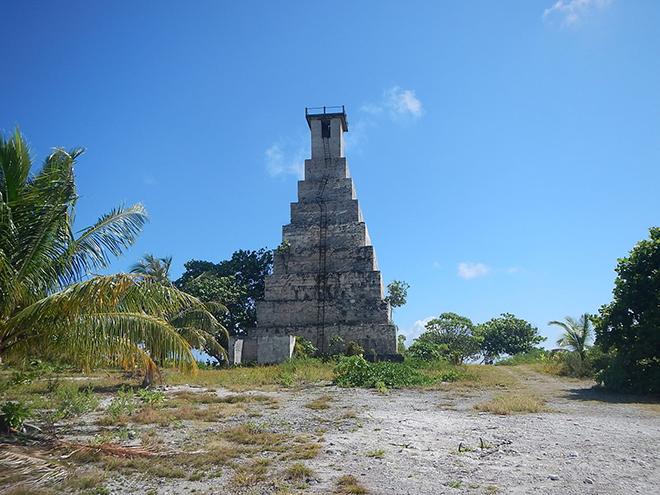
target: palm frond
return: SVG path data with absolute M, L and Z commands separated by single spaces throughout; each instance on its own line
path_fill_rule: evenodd
M 0 133 L 0 192 L 6 202 L 13 202 L 18 198 L 28 178 L 32 163 L 28 146 L 20 132 L 17 128 L 11 137 L 7 141 Z
M 138 235 L 147 221 L 148 217 L 147 212 L 140 203 L 127 207 L 121 206 L 104 215 L 93 225 L 83 230 L 78 237 L 70 241 L 66 251 L 57 263 L 62 271 L 62 285 L 78 280 L 84 275 L 91 271 L 106 267 L 109 261 L 109 255 L 118 256 L 134 243 Z

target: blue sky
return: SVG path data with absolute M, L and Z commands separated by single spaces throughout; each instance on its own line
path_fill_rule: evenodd
M 175 276 L 188 258 L 223 260 L 238 248 L 276 247 L 295 196 L 300 163 L 310 153 L 304 106 L 346 104 L 350 123 L 348 159 L 385 281 L 402 278 L 411 284 L 408 305 L 394 314 L 403 333 L 415 335 L 426 318 L 451 310 L 480 322 L 507 311 L 529 320 L 554 342 L 557 333 L 546 321 L 594 310 L 610 300 L 615 263 L 660 220 L 660 5 L 659 1 L 583 0 L 528 0 L 513 2 L 417 2 L 413 1 L 245 2 L 2 2 L 4 74 L 0 78 L 0 129 L 7 133 L 19 124 L 39 161 L 55 146 L 87 148 L 77 168 L 80 199 L 77 220 L 82 228 L 118 203 L 144 202 L 152 218 L 138 244 L 111 268 L 123 271 L 145 252 L 174 256 Z

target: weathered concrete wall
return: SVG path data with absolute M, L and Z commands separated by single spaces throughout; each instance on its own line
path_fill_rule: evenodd
M 366 352 L 381 355 L 396 354 L 396 330 L 390 319 L 390 307 L 383 297 L 383 285 L 375 254 L 357 198 L 343 149 L 343 125 L 340 117 L 330 119 L 330 137 L 322 137 L 322 116 L 309 120 L 312 139 L 312 158 L 305 161 L 305 180 L 298 182 L 298 201 L 291 204 L 291 222 L 283 227 L 283 239 L 290 243 L 290 251 L 284 254 L 276 254 L 273 274 L 266 279 L 265 298 L 256 304 L 258 325 L 252 337 L 257 348 L 253 357 L 247 340 L 243 348 L 243 362 L 250 357 L 261 362 L 261 355 L 266 356 L 264 345 L 280 345 L 270 338 L 294 335 L 308 339 L 322 352 L 329 352 L 332 337 L 341 337 L 345 344 L 354 341 L 362 345 Z M 268 354 L 268 360 L 282 354 L 273 350 L 273 355 Z

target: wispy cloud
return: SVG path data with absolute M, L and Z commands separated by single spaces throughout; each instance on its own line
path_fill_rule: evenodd
M 421 101 L 416 95 L 415 91 L 411 89 L 403 89 L 398 86 L 394 86 L 384 90 L 381 100 L 375 103 L 368 103 L 362 106 L 361 110 L 367 114 L 378 115 L 386 113 L 394 120 L 404 117 L 416 119 L 422 116 L 424 112 L 423 105 Z
M 461 278 L 468 280 L 486 276 L 491 272 L 491 268 L 485 264 L 480 262 L 460 262 L 458 265 L 457 275 Z
M 266 166 L 269 174 L 273 177 L 288 175 L 294 175 L 299 178 L 302 178 L 304 174 L 304 157 L 305 153 L 303 147 L 297 147 L 293 149 L 285 146 L 281 143 L 275 143 L 265 151 Z
M 579 24 L 585 17 L 605 8 L 609 6 L 613 0 L 558 0 L 550 7 L 545 9 L 543 15 L 543 19 L 547 21 L 558 20 L 562 26 L 569 27 L 573 27 Z

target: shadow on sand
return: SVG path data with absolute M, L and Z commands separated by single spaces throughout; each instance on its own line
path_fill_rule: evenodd
M 654 396 L 629 394 L 619 393 L 608 391 L 599 386 L 592 386 L 594 387 L 567 390 L 565 396 L 567 399 L 587 401 L 597 401 L 602 402 L 628 404 L 632 403 L 649 404 L 660 404 L 660 397 Z

